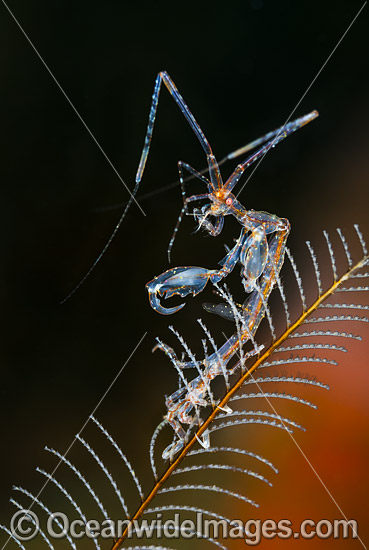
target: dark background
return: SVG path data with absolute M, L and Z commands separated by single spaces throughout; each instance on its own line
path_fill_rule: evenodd
M 36 464 L 51 469 L 54 461 L 42 451 L 46 443 L 64 452 L 144 333 L 149 334 L 99 408 L 97 416 L 114 433 L 139 470 L 147 465 L 147 436 L 164 414 L 163 395 L 173 391 L 177 380 L 167 360 L 160 354 L 150 355 L 156 334 L 173 343 L 166 326 L 187 327 L 186 337 L 190 343 L 197 308 L 191 303 L 176 318 L 162 318 L 149 307 L 144 284 L 167 268 L 166 249 L 181 206 L 180 191 L 176 188 L 141 201 L 146 217 L 133 205 L 107 254 L 83 286 L 65 305 L 58 304 L 89 269 L 120 217 L 121 209 L 104 209 L 127 200 L 129 195 L 5 8 L 0 4 L 0 85 L 1 277 L 1 445 L 0 508 L 4 523 L 12 512 L 8 500 L 13 482 L 37 491 L 42 481 L 34 471 Z M 9 6 L 125 182 L 132 188 L 144 138 L 155 75 L 163 68 L 169 72 L 206 134 L 218 159 L 285 121 L 362 5 L 357 1 L 299 2 L 253 0 L 189 4 L 146 2 L 54 2 L 9 0 Z M 306 238 L 323 247 L 322 230 L 341 226 L 353 240 L 352 223 L 360 223 L 364 235 L 368 236 L 368 8 L 364 9 L 296 111 L 295 117 L 318 108 L 321 117 L 269 153 L 239 198 L 246 207 L 272 212 L 289 219 L 293 229 L 288 243 L 297 258 L 304 258 Z M 199 169 L 205 167 L 202 150 L 172 99 L 163 87 L 151 152 L 140 193 L 150 192 L 177 179 L 177 159 L 185 160 Z M 359 419 L 367 429 L 369 414 L 364 393 L 360 393 L 364 405 L 353 413 L 350 403 L 359 401 L 355 388 L 366 388 L 367 357 L 362 350 L 342 373 L 342 389 L 325 408 L 330 417 L 320 435 L 312 430 L 311 445 L 319 445 L 336 425 L 338 444 L 352 433 L 351 455 L 365 457 L 367 433 L 357 428 Z M 227 219 L 223 237 L 213 240 L 193 231 L 193 219 L 185 219 L 173 249 L 173 265 L 200 265 L 214 268 L 239 229 L 236 222 Z M 273 450 L 276 460 L 295 451 L 293 465 L 284 468 L 288 485 L 263 497 L 279 503 L 280 518 L 291 512 L 282 502 L 306 502 L 305 489 L 311 491 L 312 510 L 317 502 L 340 517 L 313 475 L 308 489 L 298 488 L 299 481 L 312 473 L 292 446 Z M 348 479 L 360 466 L 345 461 L 333 479 L 328 480 L 343 509 L 354 518 L 365 494 L 366 470 L 363 465 L 360 478 Z M 316 466 L 328 477 L 341 451 L 332 451 L 316 457 Z M 336 411 L 346 410 L 350 421 L 344 434 L 338 429 Z M 233 170 L 232 162 L 223 168 L 225 177 Z M 326 377 L 334 386 L 334 372 Z M 299 438 L 309 450 L 309 439 Z M 341 489 L 333 484 L 343 477 Z M 189 184 L 199 191 L 202 184 Z

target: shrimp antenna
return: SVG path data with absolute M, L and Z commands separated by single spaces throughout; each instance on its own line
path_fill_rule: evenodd
M 73 289 L 60 303 L 60 305 L 64 304 L 84 283 L 89 276 L 92 272 L 107 250 L 117 233 L 132 203 L 132 202 L 136 200 L 135 197 L 139 187 L 140 181 L 141 180 L 137 181 L 137 175 L 136 178 L 136 183 L 134 188 L 124 210 L 113 231 L 105 245 L 91 266 L 83 277 L 77 285 Z

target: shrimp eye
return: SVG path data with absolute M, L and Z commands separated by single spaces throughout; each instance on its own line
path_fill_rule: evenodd
M 227 205 L 231 205 L 233 201 L 232 198 L 227 198 L 225 202 L 226 202 Z

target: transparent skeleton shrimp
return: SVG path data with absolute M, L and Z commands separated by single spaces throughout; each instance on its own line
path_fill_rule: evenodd
M 163 82 L 174 99 L 197 137 L 206 155 L 208 167 L 209 179 L 201 174 L 189 165 L 180 161 L 178 165 L 183 201 L 183 206 L 168 248 L 169 259 L 177 231 L 184 214 L 188 213 L 188 204 L 201 200 L 211 201 L 200 208 L 194 208 L 193 213 L 198 223 L 198 228 L 204 228 L 212 237 L 221 234 L 226 214 L 234 216 L 242 226 L 241 234 L 236 244 L 221 262 L 222 266 L 221 270 L 211 270 L 201 267 L 191 266 L 171 268 L 146 284 L 151 305 L 159 313 L 167 315 L 174 313 L 181 309 L 185 304 L 170 308 L 164 308 L 160 302 L 160 297 L 168 298 L 176 294 L 183 297 L 189 294 L 196 295 L 203 290 L 209 280 L 213 283 L 217 283 L 229 274 L 240 259 L 244 266 L 246 290 L 251 291 L 254 283 L 260 276 L 265 268 L 268 251 L 267 235 L 273 233 L 288 235 L 289 222 L 272 214 L 245 209 L 232 192 L 247 167 L 259 159 L 280 141 L 318 116 L 316 110 L 260 138 L 234 154 L 260 144 L 265 143 L 245 160 L 239 164 L 224 185 L 219 167 L 209 143 L 169 75 L 163 70 L 156 78 L 145 141 L 136 177 L 136 189 L 142 178 L 149 151 L 157 109 L 161 84 Z M 207 185 L 207 193 L 186 197 L 183 178 L 184 169 Z M 209 218 L 215 218 L 214 224 Z
M 240 311 L 235 311 L 235 306 L 229 303 L 220 304 L 214 308 L 213 312 L 229 319 L 238 320 L 237 332 L 226 341 L 221 348 L 202 361 L 204 368 L 200 375 L 188 382 L 182 377 L 184 385 L 166 399 L 167 413 L 165 417 L 173 429 L 177 437 L 164 451 L 162 455 L 164 459 L 171 459 L 185 446 L 190 429 L 201 424 L 199 409 L 214 405 L 209 383 L 218 376 L 228 376 L 236 372 L 238 368 L 242 367 L 248 358 L 259 353 L 263 347 L 256 344 L 254 336 L 265 313 L 269 296 L 274 287 L 281 268 L 283 264 L 287 236 L 289 229 L 285 229 L 285 234 L 276 234 L 271 237 L 268 250 L 268 255 L 262 275 L 258 283 L 254 282 L 252 291 L 245 301 Z M 178 372 L 186 368 L 199 368 L 199 363 L 195 364 L 194 360 L 185 363 L 179 360 L 172 348 L 159 341 L 157 347 L 169 356 Z M 243 357 L 231 368 L 227 368 L 228 363 L 236 353 L 241 351 L 247 341 L 252 341 L 253 349 L 247 353 L 243 353 Z M 210 446 L 209 432 L 203 433 L 203 439 L 198 441 L 206 448 Z M 245 273 L 243 270 L 243 280 L 245 288 L 250 288 L 250 281 L 245 280 Z M 227 412 L 232 412 L 230 408 L 221 409 Z M 183 425 L 189 425 L 188 431 L 184 429 Z M 210 312 L 210 305 L 205 308 Z M 191 414 L 194 408 L 196 414 Z
M 182 424 L 193 426 L 201 423 L 198 408 L 208 406 L 211 401 L 210 381 L 220 375 L 224 376 L 230 359 L 251 339 L 254 344 L 254 350 L 248 353 L 242 360 L 259 352 L 253 337 L 265 313 L 268 297 L 276 282 L 279 271 L 283 263 L 286 241 L 290 228 L 289 222 L 272 214 L 245 209 L 232 192 L 245 170 L 291 133 L 308 123 L 318 116 L 317 110 L 261 137 L 232 155 L 235 156 L 260 145 L 259 149 L 238 165 L 227 181 L 223 183 L 219 167 L 209 143 L 167 72 L 160 72 L 156 78 L 145 141 L 136 178 L 135 193 L 142 178 L 150 147 L 162 81 L 174 99 L 193 130 L 206 154 L 209 178 L 180 160 L 178 167 L 183 199 L 183 206 L 168 248 L 168 260 L 183 215 L 188 213 L 188 204 L 201 200 L 210 201 L 201 208 L 194 208 L 193 212 L 199 228 L 203 227 L 212 237 L 221 234 L 225 215 L 233 215 L 242 226 L 241 233 L 235 245 L 220 263 L 222 269 L 214 270 L 193 266 L 171 268 L 146 284 L 151 305 L 158 312 L 167 315 L 174 313 L 181 309 L 185 304 L 165 309 L 160 302 L 160 297 L 169 298 L 176 294 L 183 297 L 189 294 L 196 295 L 203 290 L 209 280 L 215 285 L 230 273 L 239 261 L 242 265 L 242 279 L 246 293 L 251 293 L 243 304 L 241 328 L 217 351 L 202 362 L 204 370 L 189 383 L 182 377 L 184 385 L 166 399 L 167 419 L 178 438 L 163 452 L 163 458 L 170 458 L 185 446 L 186 434 Z M 186 197 L 183 174 L 184 169 L 207 185 L 207 193 Z M 179 361 L 172 349 L 158 340 L 158 347 L 168 355 L 179 373 L 183 368 L 196 367 L 199 371 L 199 363 L 195 361 L 184 363 Z M 224 316 L 231 316 L 226 306 L 218 306 L 213 311 Z M 208 435 L 204 435 L 203 445 L 209 445 Z M 238 364 L 228 372 L 233 373 L 238 368 Z M 194 407 L 196 415 L 190 415 Z M 213 224 L 209 217 L 216 219 Z

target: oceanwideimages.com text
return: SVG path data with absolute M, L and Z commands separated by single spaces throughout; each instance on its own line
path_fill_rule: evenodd
M 93 539 L 111 539 L 118 540 L 124 533 L 126 538 L 149 539 L 206 539 L 211 540 L 234 539 L 243 539 L 248 546 L 257 545 L 264 539 L 271 539 L 275 538 L 284 539 L 297 538 L 308 539 L 337 539 L 358 538 L 358 526 L 356 520 L 337 519 L 333 520 L 322 519 L 318 521 L 306 519 L 296 528 L 289 519 L 271 520 L 250 519 L 245 522 L 240 519 L 229 520 L 218 516 L 214 518 L 204 517 L 203 513 L 197 512 L 193 519 L 181 519 L 181 513 L 175 513 L 172 518 L 164 520 L 161 513 L 157 514 L 155 518 L 134 520 L 122 520 L 114 521 L 106 518 L 104 521 L 79 519 L 70 520 L 66 514 L 61 512 L 52 513 L 42 524 L 34 511 L 30 510 L 19 510 L 13 515 L 10 526 L 13 537 L 20 541 L 33 540 L 38 534 L 50 539 L 61 539 L 78 540 L 85 537 Z

